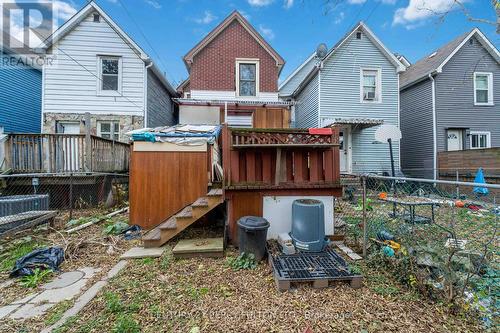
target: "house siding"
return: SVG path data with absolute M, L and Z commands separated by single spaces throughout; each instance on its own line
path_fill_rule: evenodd
M 145 65 L 139 56 L 112 28 L 102 16 L 99 23 L 93 22 L 92 15 L 90 15 L 51 48 L 55 58 L 53 65 L 45 66 L 44 100 L 43 113 L 77 113 L 108 114 L 138 116 L 144 116 L 145 76 Z M 122 89 L 121 96 L 98 96 L 97 92 L 98 76 L 97 55 L 105 55 L 120 56 L 122 60 Z
M 416 177 L 432 177 L 433 159 L 433 123 L 432 82 L 428 79 L 417 84 L 408 89 L 401 91 L 400 98 L 400 110 L 402 139 L 401 142 L 401 158 L 402 170 L 406 175 Z
M 476 38 L 472 36 L 473 44 L 466 42 L 444 67 L 442 72 L 436 76 L 436 103 L 437 125 L 437 145 L 438 151 L 447 151 L 447 137 L 446 128 L 466 128 L 471 131 L 491 131 L 491 147 L 500 147 L 500 66 L 496 61 L 482 46 Z M 474 103 L 473 72 L 493 72 L 493 86 L 494 106 L 475 106 Z M 470 141 L 468 136 L 464 136 L 465 148 L 470 148 Z
M 194 90 L 223 91 L 236 91 L 236 58 L 252 58 L 260 60 L 259 68 L 260 80 L 259 88 L 260 92 L 278 92 L 277 86 L 279 69 L 274 58 L 255 39 L 239 22 L 235 20 L 196 55 L 193 60 L 190 71 L 190 85 L 189 89 Z
M 321 70 L 321 89 L 320 114 L 321 118 L 334 118 L 339 117 L 350 118 L 371 118 L 384 120 L 384 124 L 399 126 L 398 104 L 399 99 L 398 73 L 395 67 L 363 32 L 361 39 L 356 39 L 354 35 L 342 45 L 324 62 L 324 66 Z M 377 172 L 390 171 L 390 156 L 387 144 L 373 144 L 376 127 L 364 129 L 355 129 L 352 133 L 352 173 Z M 360 98 L 360 68 L 381 68 L 382 88 L 382 99 L 380 103 L 361 103 Z M 396 169 L 399 169 L 399 143 L 395 143 L 393 147 Z
M 41 129 L 41 104 L 42 72 L 31 67 L 25 66 L 17 62 L 9 62 L 5 61 L 0 67 L 0 127 L 4 127 L 4 132 L 9 133 L 40 133 Z M 7 56 L 5 59 L 14 59 Z
M 300 84 L 311 71 L 318 61 L 314 57 L 307 61 L 301 69 L 297 71 L 293 77 L 280 88 L 279 92 L 279 96 L 284 96 L 282 97 L 290 96 L 293 94 Z
M 147 100 L 147 127 L 154 127 L 175 125 L 177 122 L 174 105 L 169 93 L 165 87 L 150 69 L 148 73 Z
M 316 74 L 298 95 L 296 98 L 295 113 L 295 128 L 309 128 L 318 126 L 318 113 L 319 103 L 318 92 L 319 85 L 318 74 Z

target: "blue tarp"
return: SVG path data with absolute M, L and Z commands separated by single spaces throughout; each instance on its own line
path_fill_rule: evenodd
M 480 167 L 478 171 L 477 171 L 474 183 L 482 184 L 486 184 L 483 171 Z M 488 195 L 489 191 L 488 188 L 484 187 L 474 187 L 473 190 L 473 192 L 479 195 Z
M 216 126 L 212 132 L 186 132 L 182 131 L 160 132 L 145 132 L 132 134 L 132 141 L 143 141 L 156 142 L 156 137 L 164 137 L 183 138 L 187 137 L 194 138 L 198 137 L 201 138 L 211 137 L 216 138 L 220 135 L 222 128 L 221 126 Z
M 64 260 L 64 250 L 60 247 L 51 247 L 49 248 L 42 248 L 35 250 L 28 254 L 17 260 L 14 268 L 12 272 L 10 273 L 10 277 L 15 277 L 28 275 L 32 275 L 36 268 L 45 269 L 50 269 L 53 271 L 57 271 L 59 266 Z

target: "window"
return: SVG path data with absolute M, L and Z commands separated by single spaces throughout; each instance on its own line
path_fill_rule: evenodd
M 118 141 L 120 132 L 119 127 L 119 122 L 117 121 L 100 121 L 102 122 L 98 122 L 98 136 L 102 137 L 103 138 Z
M 470 148 L 473 149 L 478 149 L 489 148 L 491 147 L 490 138 L 490 132 L 472 132 L 471 130 L 470 135 Z
M 93 22 L 98 23 L 100 22 L 100 15 L 98 13 L 94 13 L 93 16 Z
M 492 73 L 486 73 L 474 72 L 474 105 L 493 105 L 493 77 Z
M 99 89 L 98 89 L 101 94 L 115 94 L 121 91 L 121 57 L 103 56 L 99 56 L 99 78 L 98 83 Z
M 244 59 L 236 61 L 236 75 L 237 79 L 236 81 L 237 95 L 242 97 L 249 96 L 257 96 L 259 91 L 259 60 Z
M 362 69 L 361 76 L 361 102 L 380 102 L 381 97 L 381 93 L 380 84 L 381 83 L 380 74 L 381 73 L 379 69 Z

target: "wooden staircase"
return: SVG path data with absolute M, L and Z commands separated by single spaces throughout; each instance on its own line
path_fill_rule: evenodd
M 211 189 L 206 196 L 198 198 L 194 203 L 186 207 L 144 235 L 142 239 L 145 248 L 159 247 L 175 236 L 223 202 L 223 196 L 222 189 Z

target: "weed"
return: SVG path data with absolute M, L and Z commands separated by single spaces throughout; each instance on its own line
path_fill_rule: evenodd
M 116 293 L 112 292 L 105 292 L 104 297 L 106 302 L 106 306 L 107 310 L 113 313 L 117 313 L 121 312 L 125 308 L 120 298 Z
M 162 258 L 160 264 L 160 268 L 163 270 L 167 270 L 170 266 L 172 257 L 171 256 L 170 252 L 168 253 L 166 253 Z
M 45 321 L 45 325 L 49 326 L 54 324 L 61 319 L 64 313 L 71 307 L 72 303 L 71 301 L 65 301 L 56 305 L 52 311 L 50 313 Z
M 52 333 L 63 333 L 68 331 L 76 322 L 78 318 L 77 316 L 71 316 L 73 317 L 69 317 L 63 325 L 53 330 Z
M 226 260 L 226 265 L 230 267 L 235 271 L 239 270 L 248 269 L 255 269 L 257 266 L 257 262 L 256 262 L 254 254 L 248 254 L 244 252 L 242 252 L 239 256 L 235 258 L 233 257 L 228 257 Z
M 122 221 L 118 221 L 113 223 L 109 223 L 104 227 L 103 232 L 104 234 L 109 235 L 118 235 L 124 232 L 129 226 L 128 224 Z
M 127 315 L 123 315 L 119 317 L 118 318 L 114 327 L 113 326 L 112 332 L 117 333 L 140 333 L 141 329 L 139 325 L 131 316 Z
M 20 244 L 15 247 L 9 251 L 4 253 L 0 257 L 0 272 L 4 272 L 9 271 L 14 267 L 16 260 L 28 254 L 41 245 L 32 241 L 28 241 Z
M 372 290 L 378 294 L 385 296 L 387 295 L 391 296 L 396 295 L 400 293 L 400 289 L 394 286 L 392 286 L 388 285 L 388 286 L 383 285 L 381 286 L 376 286 L 371 288 Z
M 145 258 L 142 260 L 142 264 L 146 265 L 150 265 L 154 263 L 154 259 L 152 258 Z
M 47 280 L 50 275 L 52 275 L 53 271 L 49 269 L 47 270 L 41 270 L 40 268 L 36 268 L 33 272 L 33 274 L 24 276 L 21 278 L 20 283 L 23 287 L 28 288 L 36 288 L 38 285 Z
M 187 290 L 188 295 L 194 300 L 198 300 L 199 299 L 208 293 L 209 289 L 205 287 L 199 288 L 197 288 L 190 286 Z

